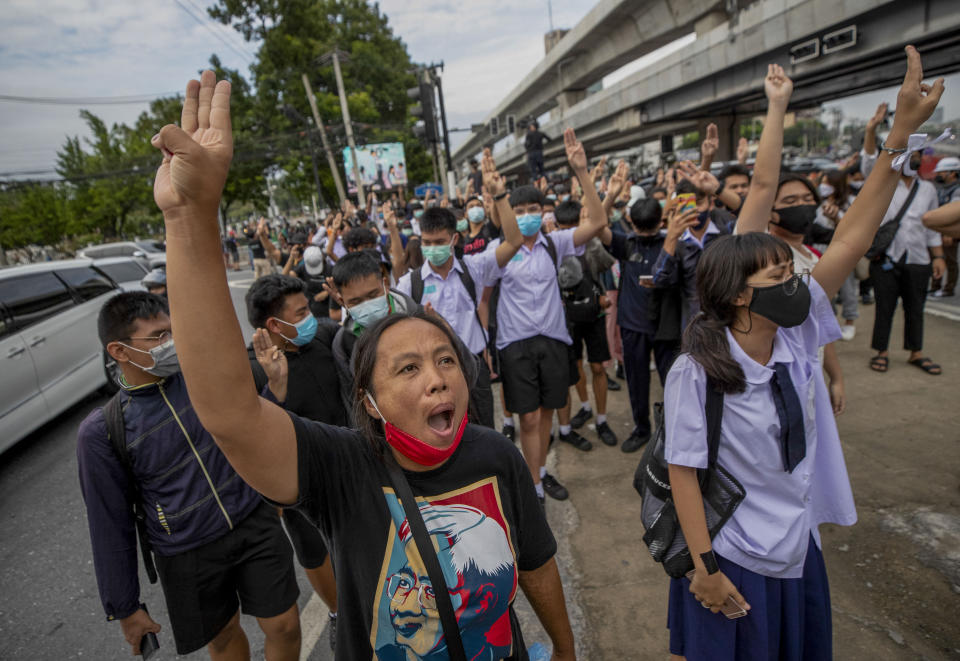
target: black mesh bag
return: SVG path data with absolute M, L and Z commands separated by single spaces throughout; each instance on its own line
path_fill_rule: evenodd
M 664 449 L 665 435 L 663 404 L 658 402 L 654 407 L 655 429 L 654 437 L 645 449 L 634 477 L 634 487 L 642 497 L 641 521 L 646 531 L 643 538 L 654 560 L 662 564 L 667 574 L 675 578 L 682 577 L 695 567 L 682 532 L 673 501 Z M 709 535 L 712 540 L 745 497 L 745 491 L 741 484 L 717 462 L 724 395 L 708 380 L 705 410 L 706 414 L 708 443 L 708 468 L 697 470 Z

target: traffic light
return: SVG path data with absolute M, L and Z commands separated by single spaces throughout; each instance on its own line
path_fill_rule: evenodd
M 417 103 L 410 109 L 410 113 L 416 117 L 421 118 L 423 124 L 414 125 L 414 132 L 417 137 L 423 138 L 432 143 L 438 142 L 438 136 L 435 117 L 434 102 L 434 90 L 432 84 L 425 82 L 420 82 L 418 86 L 407 90 L 407 96 Z

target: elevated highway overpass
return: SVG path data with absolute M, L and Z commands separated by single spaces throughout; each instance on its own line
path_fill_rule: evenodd
M 904 73 L 903 45 L 913 43 L 921 50 L 927 78 L 960 70 L 960 3 L 956 0 L 758 0 L 709 29 L 700 29 L 695 43 L 560 111 L 540 128 L 551 137 L 559 138 L 565 126 L 573 126 L 590 153 L 613 151 L 652 140 L 661 135 L 692 130 L 714 120 L 721 129 L 721 151 L 729 150 L 739 135 L 739 122 L 766 110 L 762 84 L 768 62 L 781 63 L 796 84 L 790 108 L 801 109 L 841 97 L 898 84 Z M 523 144 L 517 144 L 496 155 L 501 171 L 510 176 L 526 172 Z M 476 154 L 490 137 L 475 135 L 453 154 L 458 165 Z M 549 142 L 544 153 L 547 168 L 556 168 L 565 162 L 561 139 Z M 512 98 L 525 98 L 516 88 L 499 108 Z M 698 8 L 715 17 L 703 2 Z M 730 158 L 729 152 L 718 154 L 718 158 Z

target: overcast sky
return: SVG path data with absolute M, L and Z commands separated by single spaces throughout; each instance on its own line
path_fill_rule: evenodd
M 217 52 L 226 66 L 247 71 L 255 49 L 236 34 L 206 17 L 203 0 L 4 0 L 0 5 L 0 95 L 43 97 L 109 97 L 176 92 L 207 63 L 211 53 Z M 543 34 L 550 29 L 546 0 L 484 0 L 480 2 L 440 0 L 380 0 L 394 30 L 405 41 L 415 62 L 445 61 L 444 90 L 450 127 L 465 127 L 479 120 L 543 58 Z M 67 136 L 87 134 L 79 116 L 80 106 L 24 104 L 0 101 L 0 173 L 53 169 L 56 151 Z M 552 0 L 554 27 L 573 27 L 591 7 L 587 0 Z M 895 101 L 895 91 L 888 89 L 839 103 L 847 116 L 867 116 L 880 100 Z M 132 123 L 148 104 L 91 106 L 85 106 L 108 122 Z M 960 75 L 950 76 L 944 104 L 947 119 L 960 115 Z

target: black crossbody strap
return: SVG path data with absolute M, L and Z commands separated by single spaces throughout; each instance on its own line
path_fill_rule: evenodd
M 469 271 L 465 262 L 461 259 L 457 259 L 460 266 L 460 271 L 458 272 L 461 282 L 467 291 L 473 304 L 474 311 L 476 320 L 484 337 L 485 343 L 489 342 L 488 334 L 479 316 L 478 305 L 476 294 L 476 288 L 475 283 Z
M 419 269 L 415 269 L 410 272 L 411 278 L 411 297 L 419 306 L 421 303 L 424 290 L 424 282 Z
M 116 393 L 103 408 L 103 413 L 109 440 L 125 471 L 132 490 L 132 507 L 134 512 L 136 529 L 145 570 L 150 584 L 155 584 L 158 578 L 152 555 L 146 528 L 146 517 L 141 490 L 133 471 L 132 461 L 125 443 L 125 427 L 120 398 L 120 393 Z
M 455 613 L 444 576 L 435 551 L 418 506 L 405 476 L 389 450 L 385 457 L 386 466 L 395 491 L 401 500 L 418 552 L 427 570 L 434 592 L 449 655 L 452 661 L 467 661 Z
M 558 269 L 559 268 L 558 261 L 558 255 L 555 244 L 549 234 L 543 234 L 546 244 L 546 248 L 550 256 L 554 266 L 557 276 L 559 272 Z
M 899 226 L 906 212 L 912 204 L 912 202 L 916 195 L 919 188 L 919 178 L 914 181 L 909 194 L 903 205 L 902 205 L 895 218 L 890 222 L 898 228 L 894 232 L 894 236 L 899 228 Z
M 708 486 L 710 477 L 716 468 L 719 447 L 724 398 L 722 391 L 718 389 L 712 379 L 708 377 L 705 407 L 708 448 L 708 468 L 698 471 L 701 492 L 705 492 Z

